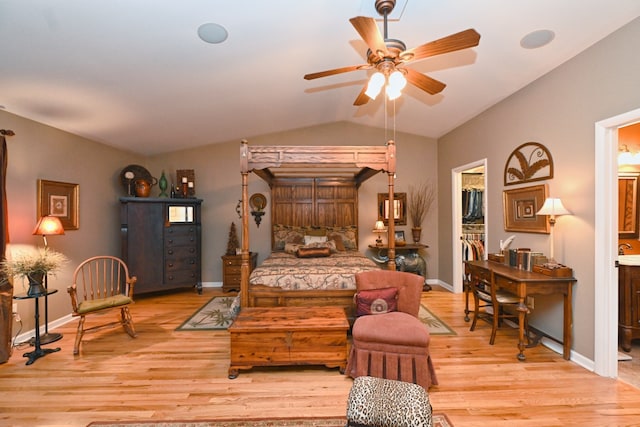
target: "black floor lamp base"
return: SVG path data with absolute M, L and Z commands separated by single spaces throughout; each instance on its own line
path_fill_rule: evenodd
M 63 335 L 59 333 L 45 333 L 40 335 L 40 344 L 43 345 L 55 342 L 61 339 Z M 32 346 L 35 346 L 35 338 L 31 338 L 28 343 Z

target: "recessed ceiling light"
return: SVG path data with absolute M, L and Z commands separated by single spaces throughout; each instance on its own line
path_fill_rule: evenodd
M 222 26 L 218 24 L 214 23 L 206 23 L 201 25 L 198 29 L 198 36 L 204 41 L 208 43 L 216 44 L 224 42 L 228 38 L 228 33 L 226 29 Z
M 548 30 L 536 30 L 526 35 L 521 39 L 520 44 L 522 48 L 529 49 L 534 49 L 542 47 L 550 43 L 554 39 L 555 35 L 554 31 Z

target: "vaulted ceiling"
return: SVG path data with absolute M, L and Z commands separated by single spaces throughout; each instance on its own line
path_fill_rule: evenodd
M 304 74 L 365 63 L 367 47 L 348 20 L 356 16 L 378 16 L 372 0 L 184 0 L 0 0 L 0 106 L 6 111 L 110 145 L 148 155 L 336 121 L 347 121 L 382 128 L 392 120 L 397 130 L 434 138 L 440 137 L 556 67 L 640 15 L 640 0 L 399 0 L 388 28 L 388 37 L 402 40 L 410 48 L 473 27 L 481 36 L 479 46 L 413 62 L 410 67 L 448 84 L 440 94 L 430 95 L 409 85 L 395 105 L 379 98 L 357 108 L 352 104 L 372 71 L 360 70 L 310 81 L 303 80 Z M 208 44 L 198 37 L 198 28 L 204 23 L 217 23 L 228 31 L 224 43 Z M 520 39 L 537 30 L 552 30 L 556 35 L 550 44 L 537 49 L 524 49 Z

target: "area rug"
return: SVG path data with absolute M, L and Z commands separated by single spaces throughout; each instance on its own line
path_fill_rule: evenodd
M 430 335 L 456 335 L 455 331 L 450 328 L 447 324 L 435 315 L 423 305 L 420 306 L 419 315 L 420 319 L 429 329 Z
M 232 296 L 230 297 L 214 297 L 205 304 L 194 314 L 180 326 L 177 330 L 182 331 L 205 330 L 215 330 L 226 329 L 231 323 L 233 319 L 230 312 L 231 306 L 236 297 Z M 420 306 L 419 316 L 421 320 L 429 329 L 430 335 L 457 335 L 452 329 L 423 305 Z
M 86 427 L 344 427 L 346 424 L 346 418 L 337 418 L 321 418 L 311 419 L 293 418 L 264 420 L 248 419 L 209 420 L 189 421 L 149 421 L 111 422 L 92 422 Z M 433 426 L 436 427 L 454 427 L 445 414 L 433 414 Z
M 232 323 L 232 319 L 230 308 L 236 296 L 229 297 L 214 297 L 200 308 L 176 330 L 180 331 L 201 330 L 215 330 L 226 329 Z

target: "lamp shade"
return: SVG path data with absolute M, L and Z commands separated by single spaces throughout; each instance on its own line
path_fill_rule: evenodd
M 55 216 L 47 215 L 40 218 L 33 232 L 33 235 L 40 235 L 44 236 L 51 235 L 63 235 L 65 234 L 63 226 L 59 218 Z
M 376 221 L 373 231 L 376 232 L 386 232 L 387 230 L 385 226 L 383 221 Z
M 541 209 L 537 213 L 537 215 L 549 215 L 553 216 L 566 215 L 572 215 L 563 205 L 559 198 L 547 198 L 544 203 Z

